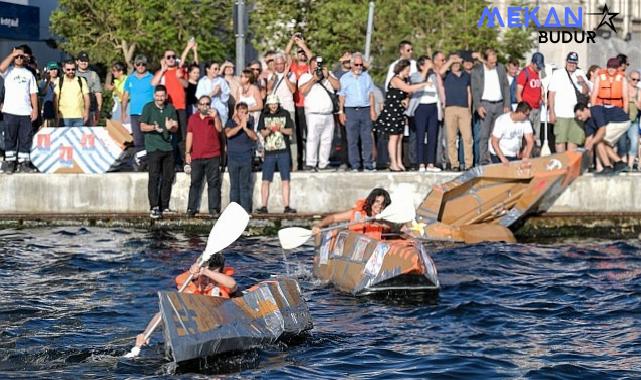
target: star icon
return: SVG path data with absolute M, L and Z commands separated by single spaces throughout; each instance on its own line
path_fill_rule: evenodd
M 602 18 L 599 24 L 595 30 L 599 30 L 603 25 L 608 26 L 614 33 L 618 33 L 617 32 L 615 28 L 613 20 L 619 13 L 620 12 L 609 12 L 609 8 L 608 8 L 607 4 L 604 4 L 602 13 L 588 13 L 588 15 L 602 15 Z

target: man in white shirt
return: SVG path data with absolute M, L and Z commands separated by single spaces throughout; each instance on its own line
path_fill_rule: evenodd
M 0 73 L 4 78 L 5 96 L 2 108 L 5 126 L 5 159 L 0 169 L 0 173 L 10 174 L 16 171 L 23 172 L 32 172 L 36 170 L 31 166 L 29 157 L 32 139 L 32 121 L 36 121 L 38 114 L 38 107 L 36 78 L 26 67 L 27 63 L 25 51 L 19 47 L 13 50 L 0 64 Z
M 522 101 L 518 103 L 515 111 L 506 113 L 498 117 L 496 120 L 488 146 L 492 163 L 501 163 L 508 165 L 510 161 L 515 161 L 520 159 L 527 160 L 530 156 L 534 145 L 533 130 L 530 122 L 528 118 L 531 108 L 526 102 Z M 526 141 L 526 147 L 522 152 L 522 143 L 524 136 Z
M 327 69 L 324 64 L 319 74 L 317 56 L 312 56 L 309 65 L 309 73 L 302 74 L 298 81 L 298 87 L 300 92 L 304 97 L 305 114 L 307 126 L 306 157 L 305 161 L 307 169 L 315 170 L 318 163 L 318 170 L 329 170 L 329 159 L 334 129 L 334 106 L 332 94 L 340 88 L 340 83 Z
M 578 102 L 577 97 L 577 93 L 583 94 L 587 96 L 590 94 L 588 84 L 589 81 L 582 70 L 577 68 L 578 62 L 578 54 L 575 52 L 570 52 L 567 56 L 565 69 L 559 69 L 553 72 L 548 89 L 549 113 L 549 122 L 554 124 L 555 146 L 557 152 L 563 152 L 567 150 L 576 150 L 576 148 L 584 143 L 585 139 L 585 132 L 575 119 L 574 108 Z
M 416 61 L 412 59 L 413 52 L 413 48 L 411 42 L 404 40 L 399 43 L 399 59 L 395 61 L 389 66 L 388 71 L 385 82 L 384 92 L 387 92 L 389 83 L 394 76 L 394 67 L 400 60 L 405 59 L 410 61 L 410 75 L 418 71 L 417 70 Z
M 294 73 L 290 72 L 290 66 L 291 62 L 281 53 L 276 53 L 273 58 L 274 62 L 274 72 L 268 80 L 267 87 L 267 93 L 277 95 L 280 102 L 281 107 L 290 113 L 292 120 L 296 120 L 295 115 L 295 105 L 293 95 L 296 91 L 296 77 Z M 290 147 L 292 163 L 297 163 L 297 153 L 296 124 L 290 140 Z M 297 166 L 293 165 L 292 171 L 297 171 Z

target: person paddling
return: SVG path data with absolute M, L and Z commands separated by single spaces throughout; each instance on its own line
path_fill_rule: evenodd
M 318 234 L 322 228 L 335 223 L 341 223 L 345 222 L 354 223 L 369 217 L 373 217 L 381 213 L 392 202 L 389 193 L 385 190 L 381 188 L 374 188 L 366 198 L 358 200 L 352 209 L 342 212 L 329 215 L 324 218 L 312 228 L 312 234 Z M 355 232 L 362 233 L 374 239 L 381 239 L 383 231 L 388 229 L 388 226 L 377 223 L 368 222 L 356 224 L 349 226 L 350 230 Z
M 213 296 L 225 298 L 229 298 L 241 296 L 242 294 L 238 289 L 236 281 L 233 278 L 234 270 L 230 267 L 225 267 L 225 260 L 223 254 L 217 253 L 212 256 L 207 263 L 206 267 L 201 267 L 198 263 L 194 263 L 189 270 L 176 277 L 175 281 L 178 289 L 182 287 L 191 274 L 194 274 L 191 281 L 184 290 L 184 293 Z M 157 319 L 161 318 L 160 313 L 157 313 L 148 325 L 144 332 L 137 335 L 135 346 L 139 348 L 149 343 L 145 337 L 147 330 L 151 328 L 157 323 Z

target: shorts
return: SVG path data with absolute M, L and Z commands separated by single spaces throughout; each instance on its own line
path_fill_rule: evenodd
M 557 144 L 572 143 L 576 145 L 582 145 L 585 141 L 585 133 L 578 123 L 574 118 L 562 118 L 558 117 L 554 126 L 555 143 Z
M 608 124 L 604 127 L 605 129 L 605 135 L 603 139 L 609 146 L 614 146 L 622 135 L 627 132 L 627 131 L 630 126 L 630 120 L 623 122 L 612 122 Z
M 265 181 L 272 182 L 275 171 L 277 167 L 280 174 L 281 181 L 290 181 L 290 172 L 291 160 L 288 152 L 284 152 L 272 153 L 266 153 L 264 161 L 262 165 L 262 180 Z

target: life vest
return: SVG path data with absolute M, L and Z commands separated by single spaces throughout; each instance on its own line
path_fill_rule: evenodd
M 360 223 L 349 226 L 349 228 L 351 231 L 364 234 L 374 239 L 381 240 L 383 231 L 385 230 L 385 226 L 373 223 Z M 350 218 L 350 223 L 361 221 L 368 217 L 366 212 L 364 208 L 366 201 L 365 199 L 361 199 L 356 202 L 354 207 L 352 208 Z
M 196 282 L 197 281 L 192 279 L 185 289 L 186 293 L 201 295 L 215 296 L 225 298 L 231 298 L 231 289 L 221 286 L 214 286 L 212 281 L 210 279 L 210 283 L 203 291 L 199 288 Z M 181 288 L 182 286 L 190 275 L 190 271 L 187 271 L 176 277 L 175 281 L 176 281 L 177 288 Z M 235 273 L 234 269 L 230 267 L 224 267 L 222 273 L 226 275 L 231 276 Z
M 597 97 L 595 105 L 609 105 L 623 108 L 623 91 L 625 91 L 623 84 L 624 74 L 618 71 L 613 75 L 608 75 L 607 69 L 603 69 L 598 74 L 600 79 Z

